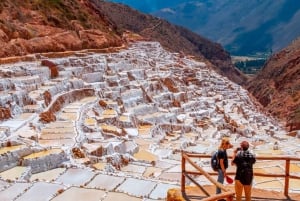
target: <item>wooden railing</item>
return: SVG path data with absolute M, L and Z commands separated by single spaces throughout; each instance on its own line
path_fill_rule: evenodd
M 181 192 L 185 195 L 185 185 L 186 177 L 191 181 L 205 193 L 208 197 L 201 200 L 205 201 L 211 201 L 223 198 L 229 201 L 233 200 L 234 192 L 232 192 L 223 185 L 216 181 L 211 175 L 217 175 L 217 172 L 210 172 L 208 173 L 195 163 L 191 158 L 209 158 L 212 156 L 205 154 L 197 154 L 185 152 L 182 152 L 182 160 L 181 164 L 182 168 L 181 179 Z M 284 195 L 288 197 L 289 189 L 289 178 L 296 179 L 300 180 L 300 176 L 294 175 L 290 175 L 290 165 L 291 161 L 300 161 L 300 158 L 287 156 L 256 156 L 257 161 L 262 160 L 266 160 L 285 161 L 285 174 L 281 174 L 259 173 L 254 172 L 254 176 L 270 177 L 274 177 L 285 178 L 284 189 Z M 210 196 L 201 185 L 196 182 L 190 175 L 203 175 L 212 183 L 217 187 L 221 188 L 223 193 L 216 195 Z M 186 162 L 192 165 L 197 171 L 186 170 Z M 236 172 L 227 172 L 228 175 L 234 175 Z
M 193 162 L 191 158 L 199 158 L 204 156 L 207 157 L 208 155 L 193 154 L 185 152 L 182 152 L 182 161 L 181 166 L 182 164 L 181 183 L 181 190 L 182 194 L 185 194 L 185 182 L 186 177 L 191 181 L 205 193 L 205 194 L 210 197 L 204 198 L 203 197 L 202 201 L 214 201 L 220 199 L 225 199 L 228 201 L 233 201 L 233 198 L 235 193 L 226 188 L 224 185 L 218 182 L 212 177 L 208 173 L 195 163 Z M 203 175 L 211 182 L 222 190 L 222 193 L 220 194 L 215 195 L 211 196 L 209 194 L 198 182 L 193 179 L 190 175 Z M 186 170 L 186 161 L 192 165 L 197 171 L 198 172 L 194 171 Z

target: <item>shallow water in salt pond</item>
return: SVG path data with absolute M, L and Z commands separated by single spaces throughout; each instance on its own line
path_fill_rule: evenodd
M 0 177 L 5 180 L 15 180 L 21 177 L 21 176 L 27 168 L 27 167 L 16 166 L 16 167 L 10 169 L 2 172 L 0 173 Z
M 67 169 L 63 168 L 57 168 L 55 169 L 54 169 L 47 171 L 35 174 L 34 174 L 30 177 L 30 181 L 40 180 L 41 181 L 51 181 L 57 179 L 59 176 L 60 175 Z
M 17 183 L 13 185 L 2 191 L 0 191 L 0 200 L 3 201 L 8 201 L 13 200 L 19 195 L 25 191 L 25 189 L 29 188 L 32 185 L 28 183 Z
M 0 154 L 6 153 L 10 151 L 14 151 L 25 147 L 24 145 L 17 145 L 17 146 L 3 147 L 0 148 Z
M 60 149 L 50 149 L 52 150 L 47 150 L 35 153 L 33 153 L 29 155 L 24 157 L 24 159 L 28 159 L 37 158 L 45 156 L 52 154 L 56 154 L 62 152 L 62 150 Z
M 117 193 L 108 193 L 107 197 L 102 201 L 113 201 L 111 200 L 118 201 L 142 201 L 142 199 L 138 198 L 131 197 L 125 194 Z
M 95 173 L 88 170 L 78 169 L 74 169 L 70 168 L 72 169 L 68 169 L 64 174 L 59 177 L 57 181 L 65 184 L 74 185 L 81 185 L 89 181 L 94 177 Z
M 38 183 L 34 183 L 32 187 L 21 196 L 20 198 L 16 199 L 16 201 L 35 201 L 50 200 L 57 191 L 64 188 L 64 186 L 59 184 L 53 184 L 42 182 L 36 182 Z
M 97 201 L 101 200 L 102 196 L 103 198 L 105 194 L 105 191 L 93 189 L 88 189 L 73 187 L 71 187 L 71 188 L 63 192 L 63 193 L 56 197 L 52 200 L 50 201 L 78 201 L 82 200 L 93 201 Z

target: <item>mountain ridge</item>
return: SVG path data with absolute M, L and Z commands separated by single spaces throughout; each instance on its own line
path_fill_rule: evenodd
M 245 2 L 246 1 L 215 1 L 214 2 L 196 1 L 202 3 L 202 12 L 194 8 L 191 11 L 189 15 L 198 16 L 188 20 L 185 16 L 181 17 L 179 13 L 183 12 L 175 9 L 176 14 L 169 17 L 158 13 L 151 13 L 153 14 L 169 20 L 177 24 L 181 24 L 186 21 L 190 21 L 190 25 L 189 28 L 197 33 L 208 37 L 212 40 L 221 43 L 232 55 L 253 55 L 260 53 L 276 52 L 288 45 L 288 44 L 300 34 L 300 28 L 295 23 L 300 20 L 300 14 L 299 10 L 300 6 L 300 2 L 295 0 L 289 1 L 262 1 L 258 0 Z M 206 22 L 201 24 L 197 24 L 198 18 L 202 19 L 206 19 Z M 215 8 L 210 5 L 216 5 Z M 184 8 L 188 5 L 182 7 Z
M 228 51 L 233 55 L 243 55 L 268 54 L 271 52 L 276 52 L 287 46 L 291 42 L 300 34 L 300 28 L 297 22 L 300 20 L 300 2 L 296 0 L 284 1 L 286 0 L 279 0 L 275 1 L 269 0 L 238 1 L 239 0 L 196 0 L 188 1 L 174 0 L 169 6 L 157 0 L 153 0 L 152 3 L 146 2 L 145 4 L 150 8 L 146 9 L 139 2 L 127 0 L 112 0 L 112 1 L 130 5 L 130 6 L 166 20 L 178 25 L 183 26 L 197 33 L 221 44 Z
M 127 30 L 139 34 L 145 38 L 150 40 L 154 40 L 159 42 L 167 49 L 177 52 L 184 52 L 185 54 L 208 60 L 212 64 L 211 67 L 222 75 L 237 83 L 241 84 L 246 83 L 247 77 L 236 68 L 233 65 L 231 61 L 230 54 L 219 44 L 211 41 L 183 27 L 174 25 L 165 20 L 149 15 L 141 13 L 140 12 L 122 4 L 116 4 L 109 2 L 92 0 L 105 15 L 113 22 L 118 25 L 120 32 Z M 131 16 L 127 19 L 122 16 Z

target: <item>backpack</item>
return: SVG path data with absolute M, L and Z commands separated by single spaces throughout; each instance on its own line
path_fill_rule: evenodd
M 244 185 L 250 185 L 252 183 L 253 175 L 253 170 L 252 165 L 249 161 L 244 158 L 243 158 L 241 166 L 240 175 L 240 182 Z
M 219 167 L 218 152 L 219 151 L 217 151 L 213 153 L 211 157 L 211 167 L 214 171 L 218 171 Z

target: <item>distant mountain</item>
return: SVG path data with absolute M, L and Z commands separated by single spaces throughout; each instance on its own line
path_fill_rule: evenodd
M 154 15 L 167 20 L 175 24 L 183 26 L 197 33 L 221 44 L 233 55 L 251 55 L 261 53 L 275 52 L 283 48 L 300 35 L 300 1 L 298 0 L 232 0 L 215 0 L 167 1 L 153 0 L 147 3 L 148 9 L 143 9 L 140 5 L 142 1 L 118 0 L 113 0 L 128 4 L 137 9 L 148 12 Z M 156 7 L 157 11 L 153 11 Z
M 150 15 L 144 14 L 127 6 L 98 0 L 90 0 L 97 5 L 99 12 L 104 14 L 121 32 L 128 30 L 138 34 L 149 40 L 157 41 L 161 43 L 163 47 L 175 52 L 180 52 L 194 56 L 203 60 L 204 59 L 208 61 L 212 64 L 212 68 L 222 75 L 239 84 L 243 84 L 247 79 L 243 73 L 233 66 L 229 53 L 219 44 L 205 38 L 187 29 L 180 26 L 177 26 L 166 21 Z
M 273 55 L 268 61 L 262 70 L 247 84 L 247 88 L 257 99 L 264 107 L 267 112 L 276 117 L 287 123 L 286 126 L 291 130 L 300 130 L 300 38 L 291 43 L 288 47 L 285 48 L 281 51 Z

